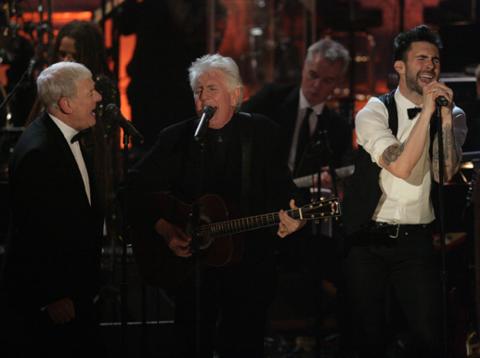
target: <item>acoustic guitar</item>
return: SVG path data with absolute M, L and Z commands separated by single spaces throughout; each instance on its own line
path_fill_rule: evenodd
M 195 243 L 197 257 L 201 265 L 220 267 L 237 263 L 242 259 L 243 247 L 241 233 L 274 226 L 281 222 L 277 211 L 259 215 L 230 219 L 230 212 L 222 198 L 217 195 L 208 194 L 203 196 L 192 204 L 187 204 L 170 197 L 166 200 L 166 194 L 157 192 L 154 196 L 154 201 L 168 203 L 169 207 L 174 207 L 175 219 L 169 221 L 185 230 Z M 140 273 L 148 284 L 161 287 L 168 290 L 173 290 L 194 271 L 194 258 L 184 258 L 176 256 L 168 247 L 163 238 L 154 232 L 153 228 L 137 227 L 134 236 L 133 249 Z M 308 204 L 299 208 L 286 211 L 291 218 L 306 220 L 317 220 L 340 216 L 342 212 L 337 198 L 330 198 Z

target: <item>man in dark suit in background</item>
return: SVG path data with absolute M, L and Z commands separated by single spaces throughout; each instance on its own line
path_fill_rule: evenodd
M 319 171 L 319 161 L 307 160 L 309 156 L 313 155 L 311 145 L 317 142 L 323 142 L 322 132 L 326 134 L 329 143 L 331 147 L 333 164 L 336 168 L 347 163 L 345 157 L 350 153 L 352 145 L 352 131 L 347 120 L 325 105 L 327 101 L 341 81 L 347 70 L 350 60 L 349 52 L 338 42 L 328 39 L 322 39 L 309 47 L 303 67 L 301 85 L 295 84 L 285 85 L 272 83 L 267 85 L 243 104 L 242 109 L 248 112 L 264 114 L 281 124 L 285 145 L 283 153 L 294 177 L 315 173 Z M 303 124 L 308 116 L 308 126 L 306 132 Z M 323 157 L 323 165 L 331 161 Z M 306 135 L 304 139 L 301 135 Z
M 44 70 L 37 79 L 38 94 L 46 109 L 45 113 L 31 124 L 20 137 L 11 159 L 9 177 L 11 223 L 3 279 L 9 314 L 12 320 L 10 349 L 15 352 L 15 356 L 43 355 L 50 357 L 77 357 L 98 354 L 99 343 L 94 301 L 98 291 L 103 215 L 98 209 L 92 174 L 88 158 L 83 156 L 76 134 L 96 124 L 94 110 L 101 97 L 95 89 L 91 72 L 81 64 L 69 62 L 60 62 Z
M 310 176 L 306 181 L 308 187 L 305 191 L 305 196 L 312 196 L 329 189 L 336 195 L 337 190 L 333 169 L 349 165 L 352 158 L 352 129 L 348 121 L 326 105 L 328 99 L 339 85 L 348 68 L 350 61 L 349 53 L 343 45 L 330 39 L 321 39 L 308 48 L 302 72 L 301 85 L 295 84 L 285 85 L 272 83 L 265 86 L 242 106 L 242 110 L 266 115 L 280 124 L 282 132 L 283 148 L 282 156 L 289 166 L 294 178 Z M 327 221 L 319 225 L 312 225 L 310 232 L 304 230 L 290 240 L 283 240 L 278 246 L 279 258 L 282 269 L 288 272 L 306 268 L 313 281 L 314 293 L 314 297 L 319 325 L 323 325 L 322 321 L 327 322 L 326 318 L 331 316 L 334 305 L 339 270 L 337 266 L 340 261 L 338 254 L 339 246 L 337 238 L 333 237 L 331 222 Z M 321 182 L 314 180 L 313 175 L 321 172 Z M 311 194 L 309 190 L 314 181 L 317 191 Z M 316 331 L 322 334 L 320 326 Z M 301 240 L 295 237 L 302 234 Z

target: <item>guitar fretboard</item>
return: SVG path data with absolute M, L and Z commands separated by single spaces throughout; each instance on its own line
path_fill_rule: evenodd
M 237 234 L 262 228 L 266 228 L 278 224 L 280 220 L 278 212 L 271 213 L 223 221 L 205 225 L 201 225 L 198 229 L 198 233 L 201 237 L 207 235 L 213 237 L 218 237 Z M 289 216 L 295 219 L 300 219 L 300 218 L 308 220 L 314 219 L 318 219 L 319 215 L 314 215 L 310 217 L 303 209 L 292 209 L 286 211 Z M 335 210 L 331 209 L 331 204 L 325 205 L 326 212 L 320 215 L 322 217 L 328 217 L 337 216 L 338 214 Z

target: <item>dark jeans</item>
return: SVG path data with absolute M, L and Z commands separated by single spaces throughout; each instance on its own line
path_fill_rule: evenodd
M 427 228 L 410 232 L 408 236 L 401 235 L 397 238 L 391 238 L 386 234 L 372 236 L 371 233 L 364 233 L 353 242 L 344 262 L 347 308 L 350 312 L 350 326 L 353 349 L 361 357 L 386 357 L 388 342 L 387 318 L 391 316 L 393 310 L 387 311 L 387 306 L 392 307 L 392 301 L 397 302 L 406 321 L 411 343 L 406 349 L 410 350 L 409 357 L 439 357 L 441 349 L 441 326 L 442 319 L 440 279 L 439 267 L 433 247 L 431 230 Z

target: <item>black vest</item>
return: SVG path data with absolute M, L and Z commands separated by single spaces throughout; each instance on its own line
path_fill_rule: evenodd
M 379 176 L 381 169 L 375 162 L 372 162 L 370 154 L 359 145 L 354 162 L 355 166 L 354 174 L 345 182 L 345 192 L 342 215 L 345 234 L 350 235 L 363 229 L 371 220 L 382 194 L 379 183 Z M 378 97 L 385 105 L 388 111 L 388 117 L 389 127 L 392 131 L 393 135 L 396 137 L 398 129 L 398 120 L 396 104 L 394 98 L 394 91 Z

